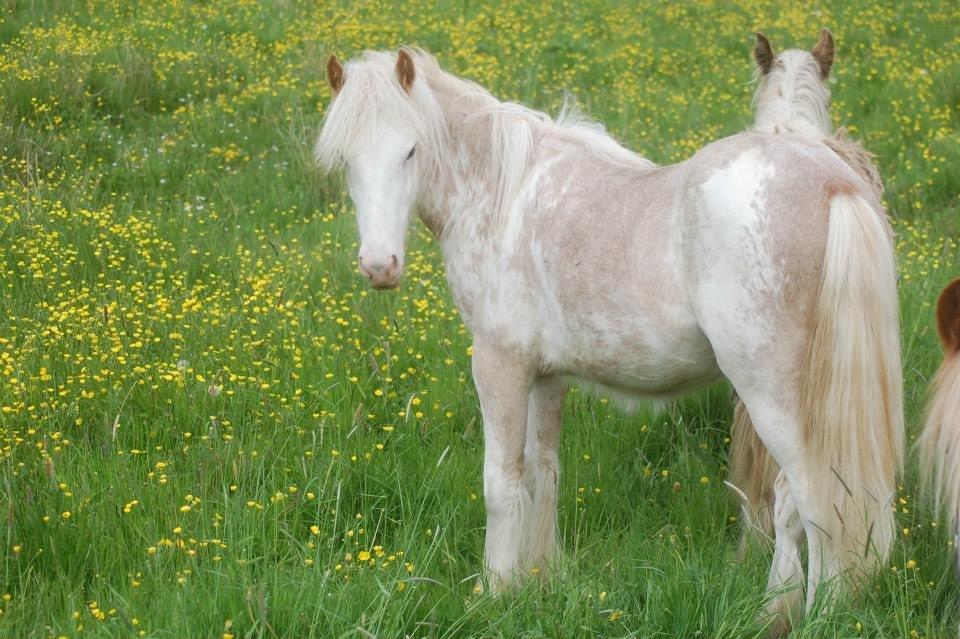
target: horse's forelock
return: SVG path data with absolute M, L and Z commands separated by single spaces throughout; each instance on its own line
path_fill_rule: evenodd
M 439 153 L 444 133 L 443 115 L 422 75 L 418 73 L 413 79 L 407 78 L 409 85 L 405 87 L 397 75 L 395 54 L 368 51 L 358 59 L 348 62 L 344 67 L 341 88 L 329 104 L 314 151 L 316 160 L 325 170 L 329 171 L 342 165 L 353 149 L 376 138 L 386 125 L 413 133 L 419 145 L 429 147 L 417 155 L 434 157 Z M 405 52 L 412 56 L 417 71 L 430 71 L 436 65 L 427 54 L 412 49 Z

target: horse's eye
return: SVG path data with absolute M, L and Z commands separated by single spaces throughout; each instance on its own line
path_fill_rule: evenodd
M 410 160 L 414 155 L 416 148 L 414 145 L 410 150 L 406 158 L 406 160 Z

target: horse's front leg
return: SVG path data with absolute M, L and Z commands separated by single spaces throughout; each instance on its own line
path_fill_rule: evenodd
M 484 491 L 486 514 L 485 566 L 492 590 L 500 589 L 510 581 L 524 562 L 521 552 L 526 536 L 530 497 L 524 485 L 524 452 L 529 395 L 532 382 L 531 368 L 523 357 L 486 341 L 476 340 L 474 346 L 472 367 L 483 416 L 485 444 L 484 465 Z
M 555 377 L 545 377 L 535 380 L 530 395 L 524 461 L 524 477 L 526 486 L 532 500 L 529 520 L 528 537 L 525 552 L 526 560 L 532 568 L 546 569 L 555 554 L 557 545 L 557 488 L 560 470 L 558 453 L 563 410 L 568 384 L 565 380 Z

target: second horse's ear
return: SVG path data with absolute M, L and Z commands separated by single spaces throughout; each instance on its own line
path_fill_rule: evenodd
M 412 58 L 405 49 L 400 49 L 398 55 L 396 66 L 396 73 L 399 81 L 404 90 L 409 94 L 411 92 L 416 73 L 414 64 Z
M 762 33 L 758 32 L 755 35 L 756 40 L 753 50 L 753 56 L 761 75 L 766 75 L 770 72 L 775 57 L 768 39 Z
M 344 82 L 344 74 L 342 65 L 338 60 L 335 55 L 331 55 L 327 62 L 327 77 L 330 87 L 334 94 L 338 93 L 342 87 Z
M 940 295 L 936 310 L 937 329 L 947 355 L 953 355 L 960 352 L 960 277 L 946 287 Z
M 828 78 L 834 61 L 834 41 L 831 33 L 827 28 L 822 28 L 820 38 L 817 44 L 811 52 L 820 67 L 821 76 L 824 80 Z

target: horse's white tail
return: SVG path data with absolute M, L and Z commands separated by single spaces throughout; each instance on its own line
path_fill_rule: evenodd
M 919 441 L 920 452 L 924 470 L 924 479 L 928 484 L 932 480 L 937 500 L 938 513 L 946 510 L 951 533 L 957 539 L 960 516 L 960 441 L 960 278 L 945 288 L 939 299 L 937 310 L 938 329 L 945 349 L 945 358 L 934 379 L 931 398 L 927 410 L 926 424 Z M 958 568 L 960 568 L 960 555 L 958 555 Z
M 902 470 L 904 436 L 896 268 L 890 228 L 884 215 L 857 195 L 837 194 L 830 199 L 828 231 L 821 284 L 814 314 L 815 322 L 801 395 L 807 453 L 820 471 L 809 476 L 810 509 L 817 514 L 811 524 L 821 530 L 822 575 L 853 574 L 849 569 L 860 566 L 866 570 L 886 563 L 896 533 L 891 503 L 895 495 L 897 475 Z

